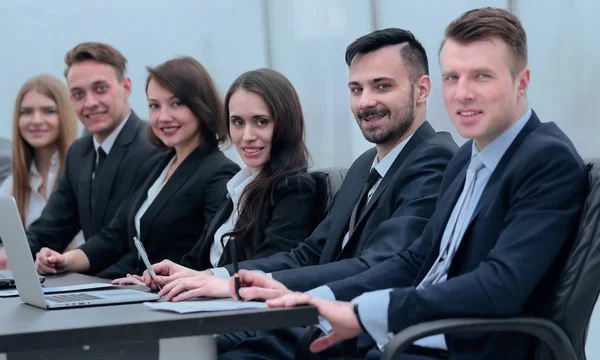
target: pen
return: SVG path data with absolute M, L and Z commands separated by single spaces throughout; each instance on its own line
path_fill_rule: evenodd
M 160 286 L 156 280 L 157 275 L 153 269 L 151 264 L 147 256 L 147 254 L 143 245 L 139 240 L 138 238 L 134 236 L 133 238 L 134 244 L 136 247 L 138 251 L 140 257 L 144 263 L 151 277 L 154 281 L 159 290 L 162 290 L 161 286 Z
M 231 253 L 233 269 L 234 273 L 233 276 L 234 278 L 236 295 L 238 299 L 239 302 L 243 301 L 243 300 L 239 293 L 241 285 L 240 283 L 238 263 L 237 252 L 237 245 L 234 240 L 234 237 L 230 237 L 229 240 L 231 243 L 230 249 Z

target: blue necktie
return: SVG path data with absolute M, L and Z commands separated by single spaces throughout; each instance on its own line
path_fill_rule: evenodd
M 454 209 L 458 209 L 458 213 L 453 224 L 449 222 L 446 226 L 452 229 L 448 240 L 444 247 L 440 252 L 434 264 L 417 288 L 421 289 L 432 284 L 440 283 L 446 279 L 449 268 L 461 242 L 463 236 L 470 219 L 466 219 L 467 213 L 473 194 L 477 177 L 477 173 L 484 167 L 483 163 L 476 156 L 472 158 L 467 170 L 464 188 L 462 193 L 455 205 Z

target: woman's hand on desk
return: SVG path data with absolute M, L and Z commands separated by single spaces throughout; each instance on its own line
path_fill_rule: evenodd
M 166 301 L 172 301 L 176 302 L 198 297 L 223 298 L 229 297 L 229 278 L 221 278 L 203 273 L 202 272 L 198 275 L 191 277 L 180 278 L 166 284 L 159 293 L 160 296 L 163 296 Z
M 292 292 L 279 282 L 267 275 L 261 274 L 246 270 L 240 270 L 239 275 L 241 285 L 240 296 L 245 300 L 253 300 L 260 299 L 265 300 L 277 298 L 284 295 L 292 293 Z M 230 282 L 229 293 L 232 298 L 237 299 L 234 278 L 231 278 Z
M 67 258 L 62 254 L 45 247 L 36 254 L 36 268 L 39 274 L 46 275 L 51 274 L 56 274 L 66 270 L 68 265 L 67 262 Z
M 169 283 L 178 279 L 200 275 L 204 274 L 206 276 L 213 274 L 209 272 L 200 272 L 175 263 L 169 260 L 164 260 L 151 266 L 152 267 L 157 276 L 154 280 L 148 271 L 149 270 L 144 271 L 142 278 L 140 278 L 147 286 L 154 290 L 158 289 L 157 285 L 164 286 Z

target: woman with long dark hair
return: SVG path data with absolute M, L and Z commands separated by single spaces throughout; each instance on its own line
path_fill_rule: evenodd
M 290 250 L 311 233 L 314 227 L 310 214 L 313 210 L 316 184 L 307 171 L 309 154 L 304 141 L 304 119 L 299 99 L 293 85 L 281 74 L 271 69 L 260 69 L 247 72 L 236 79 L 225 96 L 225 123 L 232 142 L 246 166 L 227 184 L 228 192 L 224 203 L 198 243 L 190 253 L 184 257 L 182 264 L 193 269 L 202 270 L 232 263 L 229 238 L 235 239 L 238 261 L 269 256 L 275 253 Z

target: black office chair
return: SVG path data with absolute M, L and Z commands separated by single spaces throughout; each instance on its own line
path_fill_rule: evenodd
M 520 317 L 501 319 L 469 318 L 446 319 L 418 324 L 407 328 L 400 332 L 389 342 L 380 360 L 390 360 L 398 358 L 403 351 L 416 340 L 432 335 L 462 332 L 521 332 L 534 336 L 540 341 L 535 351 L 535 359 L 578 360 L 585 360 L 585 346 L 590 319 L 600 291 L 600 159 L 593 159 L 588 162 L 590 186 L 577 236 L 560 275 L 554 291 L 540 317 Z
M 347 169 L 343 168 L 339 168 L 326 168 L 310 171 L 310 173 L 316 182 L 317 188 L 315 212 L 313 214 L 314 224 L 319 224 L 329 213 L 336 195 L 341 186 L 347 172 Z

